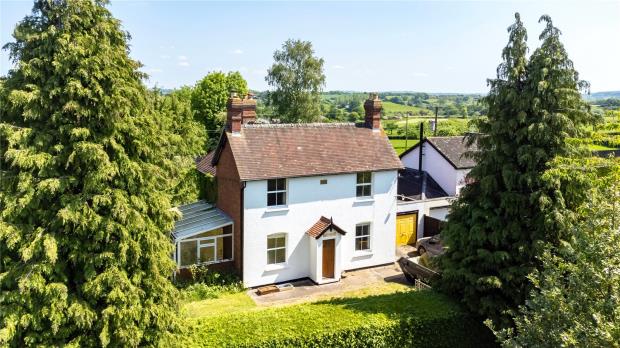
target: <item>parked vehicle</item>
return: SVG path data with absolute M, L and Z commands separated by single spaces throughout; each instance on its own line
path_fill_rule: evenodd
M 440 233 L 436 235 L 419 239 L 416 243 L 416 248 L 419 255 L 423 255 L 427 253 L 431 257 L 440 255 L 444 253 L 445 249 L 442 243 L 441 237 Z
M 397 261 L 406 278 L 409 282 L 414 283 L 416 278 L 426 283 L 430 283 L 434 279 L 440 276 L 438 272 L 428 267 L 420 263 L 420 259 L 423 257 L 402 257 Z

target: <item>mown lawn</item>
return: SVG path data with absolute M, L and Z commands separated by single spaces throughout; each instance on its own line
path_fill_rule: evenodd
M 394 328 L 402 324 L 401 319 L 414 318 L 418 323 L 459 322 L 456 318 L 464 315 L 461 308 L 451 300 L 433 291 L 421 291 L 410 290 L 367 296 L 350 296 L 303 304 L 259 309 L 235 297 L 233 302 L 242 304 L 231 310 L 230 305 L 223 310 L 200 310 L 201 317 L 195 317 L 187 320 L 185 333 L 178 340 L 179 346 L 204 347 L 215 347 L 263 345 L 270 346 L 272 342 L 287 342 L 287 340 L 310 340 L 323 335 L 331 335 L 360 329 L 360 326 L 373 330 L 388 327 Z M 208 300 L 211 306 L 221 305 L 227 302 L 224 296 L 221 303 Z M 473 331 L 479 331 L 481 326 Z M 446 328 L 447 332 L 453 328 Z
M 399 155 L 411 147 L 415 145 L 420 141 L 416 139 L 408 139 L 407 141 L 404 139 L 390 139 L 390 141 L 392 145 L 397 153 Z

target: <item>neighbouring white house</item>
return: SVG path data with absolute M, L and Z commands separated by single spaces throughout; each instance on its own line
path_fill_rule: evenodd
M 246 287 L 253 287 L 308 277 L 318 284 L 338 281 L 345 270 L 389 264 L 395 261 L 398 171 L 404 167 L 380 126 L 381 101 L 373 94 L 364 104 L 366 114 L 364 123 L 259 124 L 255 122 L 256 100 L 231 97 L 228 102 L 227 123 L 215 152 L 197 162 L 197 166 L 204 172 L 215 174 L 218 194 L 216 204 L 198 202 L 178 208 L 183 217 L 177 222 L 173 235 L 176 247 L 174 258 L 181 270 L 198 263 L 233 268 L 240 274 Z
M 467 147 L 462 136 L 455 137 L 433 137 L 425 138 L 417 144 L 400 155 L 401 160 L 406 169 L 399 172 L 397 219 L 397 244 L 410 244 L 417 239 L 437 233 L 439 229 L 439 223 L 446 220 L 451 203 L 455 200 L 461 190 L 467 183 L 467 176 L 470 170 L 475 166 L 475 161 L 467 155 L 467 151 L 476 151 L 475 145 Z

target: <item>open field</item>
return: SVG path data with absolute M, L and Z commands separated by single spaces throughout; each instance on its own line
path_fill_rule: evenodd
M 426 109 L 415 106 L 399 104 L 388 101 L 382 101 L 383 112 L 388 115 L 393 114 L 403 114 L 410 113 L 414 115 L 419 115 L 421 110 L 423 110 L 422 112 L 430 114 L 430 111 Z
M 409 140 L 401 139 L 390 139 L 390 141 L 396 152 L 399 155 L 405 151 L 409 148 L 415 145 L 420 141 L 416 139 L 407 139 Z

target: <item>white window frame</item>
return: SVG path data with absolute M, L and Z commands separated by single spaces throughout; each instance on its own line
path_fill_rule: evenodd
M 373 194 L 372 186 L 373 178 L 373 173 L 371 172 L 360 172 L 356 173 L 356 188 L 355 192 L 356 198 L 360 199 L 371 198 Z M 358 183 L 358 176 L 361 174 L 366 174 L 366 173 L 370 175 L 370 181 L 367 183 Z M 366 187 L 367 185 L 370 189 L 368 195 L 364 195 L 360 196 L 357 195 L 357 188 L 360 187 Z
M 372 224 L 369 222 L 364 222 L 362 223 L 356 224 L 355 228 L 354 245 L 354 251 L 363 253 L 366 252 L 370 252 L 372 249 Z M 357 249 L 357 240 L 365 237 L 367 237 L 368 241 L 368 248 L 364 249 Z M 368 228 L 368 234 L 360 235 L 359 237 L 357 234 L 357 228 L 363 226 L 367 226 Z
M 286 233 L 277 233 L 269 235 L 268 234 L 266 241 L 266 263 L 268 266 L 279 265 L 284 265 L 286 264 L 288 259 L 287 250 L 287 244 L 288 240 L 287 235 Z M 284 262 L 269 263 L 269 253 L 270 251 L 281 250 L 279 249 L 284 249 Z M 269 239 L 274 239 L 276 238 L 284 238 L 284 245 L 283 247 L 279 247 L 269 248 Z
M 267 182 L 267 192 L 266 196 L 267 202 L 267 207 L 271 208 L 278 207 L 285 207 L 287 206 L 288 198 L 288 179 L 286 178 L 277 178 L 273 179 L 268 179 Z M 269 194 L 273 194 L 271 193 L 276 194 L 276 205 L 269 205 Z M 277 194 L 280 193 L 284 193 L 284 204 L 277 204 Z M 269 181 L 271 181 L 272 180 L 276 180 L 276 189 L 272 191 L 269 190 Z M 277 180 L 284 180 L 284 189 L 278 190 L 277 187 Z
M 180 239 L 176 242 L 177 250 L 177 267 L 180 269 L 188 268 L 192 265 L 181 265 L 181 250 L 180 245 L 184 242 L 191 242 L 196 241 L 196 250 L 197 256 L 195 265 L 206 265 L 234 261 L 234 239 L 233 235 L 234 227 L 233 225 L 227 225 L 206 231 L 202 231 L 194 234 L 195 235 L 199 235 L 203 233 L 219 229 L 221 228 L 223 232 L 225 227 L 230 226 L 230 233 L 227 233 L 219 235 L 197 238 L 193 238 L 189 237 L 184 239 Z M 230 258 L 218 260 L 217 257 L 218 244 L 223 242 L 223 238 L 231 237 L 231 256 Z M 215 260 L 207 262 L 199 262 L 201 246 L 205 248 L 210 246 L 214 246 L 214 253 Z M 201 245 L 201 241 L 205 241 L 207 242 Z

